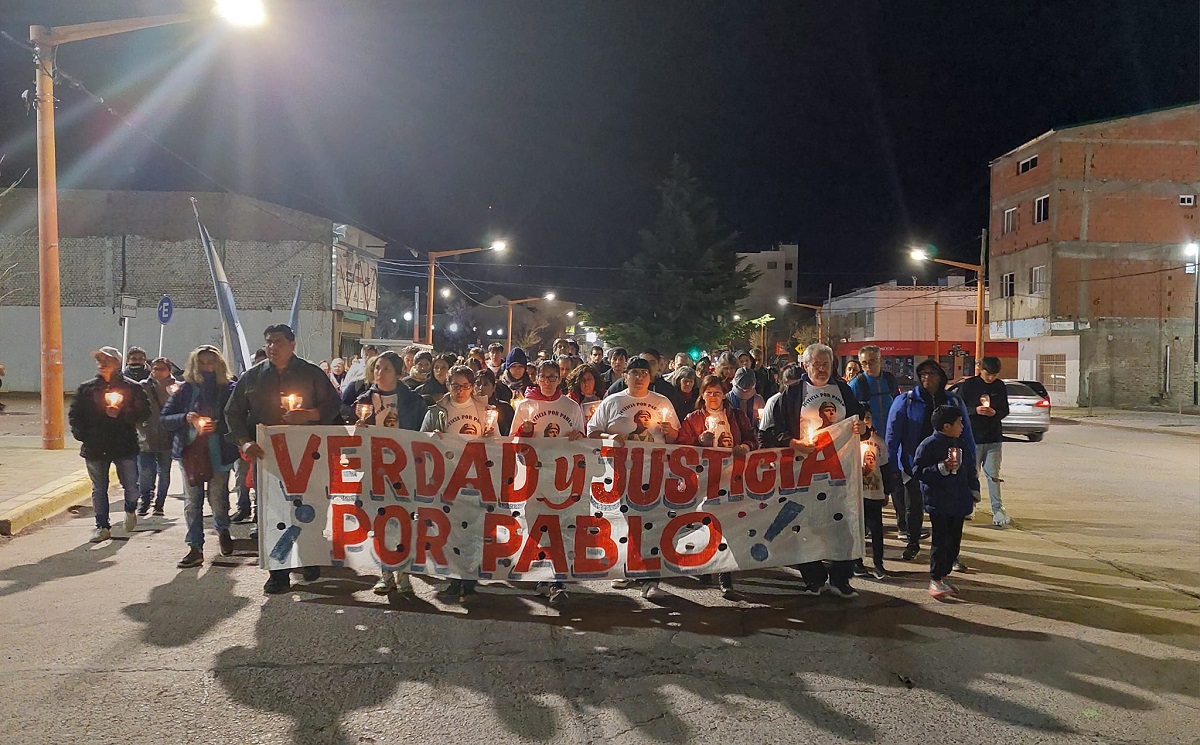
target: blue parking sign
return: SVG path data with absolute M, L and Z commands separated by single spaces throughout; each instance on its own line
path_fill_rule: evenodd
M 169 297 L 164 295 L 160 300 L 157 307 L 157 312 L 158 318 L 161 324 L 165 325 L 171 320 L 173 312 L 173 303 Z

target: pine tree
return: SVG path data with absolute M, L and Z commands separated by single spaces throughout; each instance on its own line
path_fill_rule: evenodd
M 676 154 L 669 173 L 658 189 L 662 203 L 652 229 L 640 232 L 641 252 L 622 266 L 622 283 L 607 301 L 591 305 L 584 313 L 587 325 L 604 328 L 603 336 L 609 343 L 626 347 L 634 353 L 650 346 L 668 354 L 698 346 L 707 349 L 728 335 L 726 326 L 736 311 L 737 304 L 748 295 L 748 285 L 758 277 L 758 271 L 740 267 L 736 252 L 737 232 L 727 230 L 720 222 L 713 200 L 703 193 L 699 180 L 691 175 L 689 167 Z

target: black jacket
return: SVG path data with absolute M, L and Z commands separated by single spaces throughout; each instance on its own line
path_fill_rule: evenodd
M 99 376 L 80 385 L 69 409 L 68 418 L 73 437 L 81 442 L 80 455 L 87 460 L 113 460 L 136 456 L 139 451 L 137 425 L 145 421 L 149 414 L 149 402 L 144 391 L 137 382 L 118 375 L 110 382 Z M 119 414 L 116 418 L 107 416 L 105 395 L 110 392 L 120 393 L 122 397 Z
M 257 425 L 284 425 L 282 395 L 293 394 L 300 396 L 303 408 L 319 410 L 319 419 L 316 424 L 334 424 L 339 420 L 341 403 L 338 392 L 329 378 L 317 365 L 294 355 L 281 374 L 268 359 L 249 369 L 238 379 L 225 409 L 230 441 L 239 446 L 255 438 Z
M 761 440 L 763 447 L 789 447 L 791 439 L 802 439 L 800 428 L 801 405 L 803 398 L 804 384 L 810 384 L 809 376 L 805 372 L 799 381 L 784 388 L 782 395 L 772 400 L 770 414 L 764 413 L 764 418 L 772 422 L 772 426 L 762 431 Z M 847 384 L 839 378 L 832 376 L 829 382 L 836 384 L 842 397 L 846 413 L 846 418 L 861 417 L 864 411 L 862 404 L 857 399 Z
M 976 443 L 998 443 L 1003 441 L 1002 430 L 1002 421 L 1009 413 L 1009 405 L 1007 397 L 1007 389 L 1004 381 L 998 378 L 988 385 L 980 376 L 973 376 L 963 381 L 957 388 L 957 392 L 969 411 L 971 431 Z M 979 405 L 981 395 L 989 395 L 990 405 L 995 411 L 995 416 L 983 416 L 974 412 Z

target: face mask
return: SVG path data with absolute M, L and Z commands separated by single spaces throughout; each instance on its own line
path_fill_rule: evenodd
M 202 374 L 204 382 L 207 384 L 215 384 L 216 379 L 215 372 L 203 372 Z

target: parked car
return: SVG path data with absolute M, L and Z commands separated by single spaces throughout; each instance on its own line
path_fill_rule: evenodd
M 1048 394 L 1043 395 L 1027 381 L 1005 380 L 1009 403 L 1010 413 L 1002 422 L 1002 430 L 1004 434 L 1015 434 L 1026 435 L 1031 442 L 1038 442 L 1042 440 L 1050 425 L 1051 404 Z M 1044 392 L 1045 387 L 1033 380 L 1034 384 Z
M 1002 422 L 1002 432 L 1006 435 L 1026 435 L 1031 442 L 1040 442 L 1050 427 L 1050 417 L 1051 405 L 1049 396 L 1042 384 L 1035 381 L 1021 381 L 1004 379 L 1008 397 L 1010 413 Z M 958 384 L 949 388 L 957 392 Z

